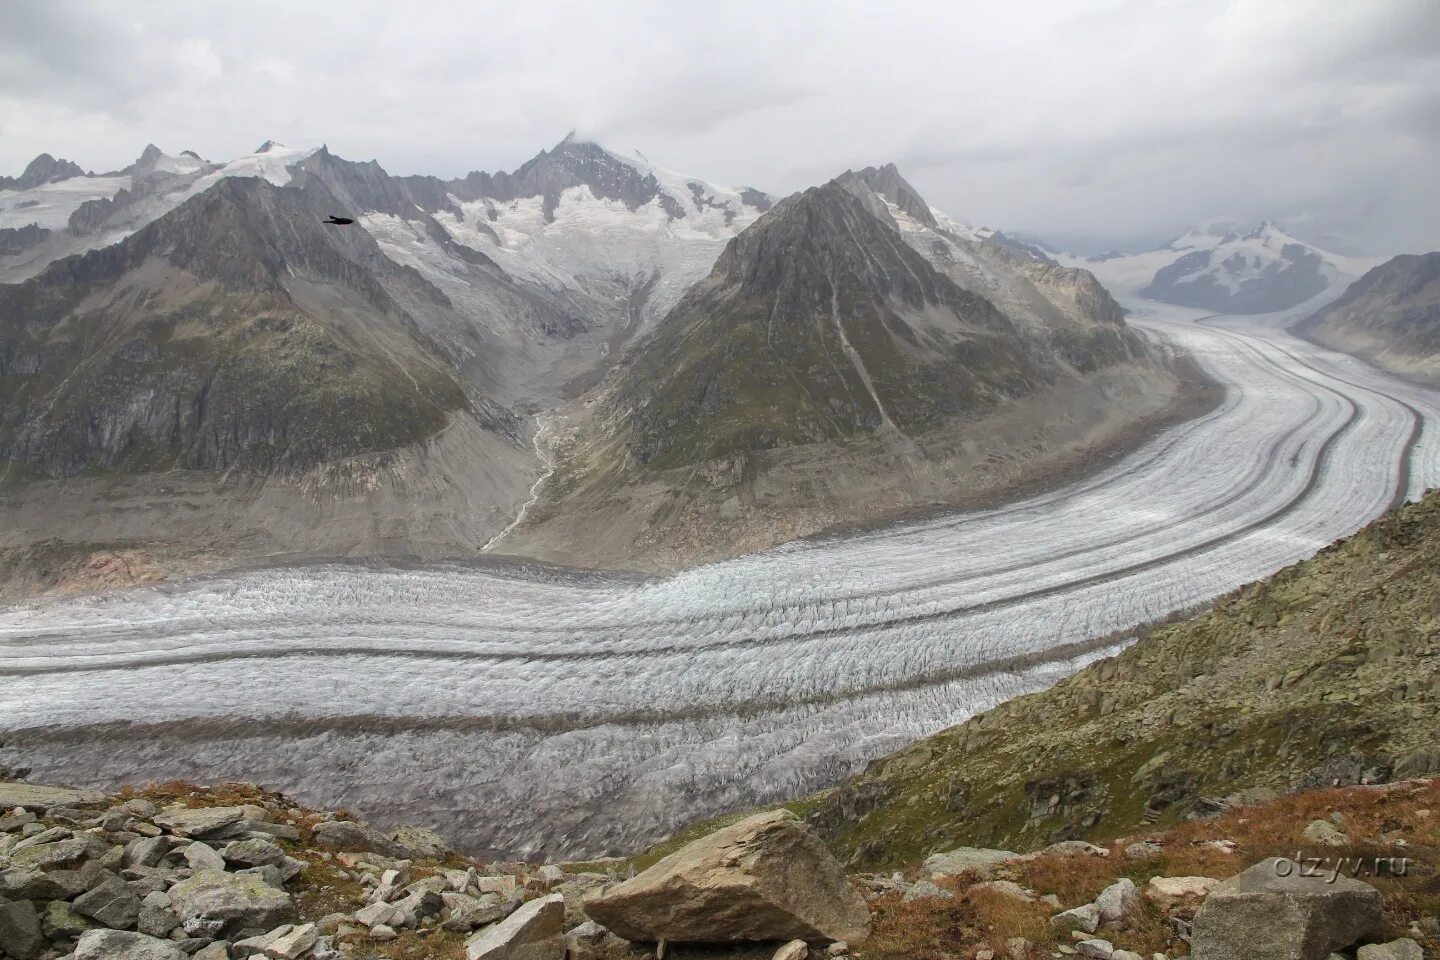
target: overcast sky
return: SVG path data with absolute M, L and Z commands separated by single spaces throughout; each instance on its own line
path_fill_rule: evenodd
M 0 0 L 0 173 L 14 174 L 42 150 L 99 171 L 124 166 L 151 140 L 171 153 L 190 148 L 213 160 L 248 152 L 269 137 L 295 146 L 322 143 L 351 160 L 377 159 L 390 172 L 456 176 L 474 169 L 511 169 L 575 128 L 600 142 L 688 174 L 785 193 L 827 179 L 846 168 L 894 160 L 933 205 L 958 218 L 1069 242 L 1140 244 L 1210 218 L 1276 218 L 1311 238 L 1328 235 L 1375 254 L 1440 248 L 1440 0 L 1112 0 L 758 3 L 630 2 L 385 3 L 248 0 L 240 4 Z

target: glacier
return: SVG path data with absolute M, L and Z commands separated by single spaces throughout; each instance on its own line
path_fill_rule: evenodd
M 575 571 L 499 557 L 422 565 L 375 561 L 267 568 L 122 592 L 0 607 L 0 763 L 33 768 L 37 780 L 103 785 L 160 778 L 255 780 L 317 805 L 349 808 L 382 824 L 427 823 L 464 849 L 490 856 L 577 858 L 631 851 L 703 816 L 791 797 L 836 782 L 881 755 L 1120 650 L 1136 629 L 1299 561 L 1440 480 L 1440 395 L 1293 337 L 1272 317 L 1224 317 L 1134 301 L 1130 321 L 1167 347 L 1184 351 L 1226 388 L 1224 402 L 1072 485 L 992 510 L 939 516 L 860 533 L 817 538 L 662 578 Z

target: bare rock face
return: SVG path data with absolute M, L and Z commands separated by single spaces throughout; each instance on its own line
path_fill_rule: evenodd
M 804 824 L 786 810 L 753 816 L 687 845 L 632 879 L 583 901 L 589 916 L 623 938 L 642 942 L 831 941 L 856 941 L 868 935 L 869 914 L 863 898 L 848 883 L 843 867 Z
M 1343 877 L 1303 876 L 1299 864 L 1280 858 L 1268 858 L 1214 888 L 1194 919 L 1192 941 L 1193 960 L 1247 960 L 1256 956 L 1280 960 L 1321 960 L 1331 953 L 1346 948 L 1381 927 L 1382 898 L 1380 892 L 1369 884 Z

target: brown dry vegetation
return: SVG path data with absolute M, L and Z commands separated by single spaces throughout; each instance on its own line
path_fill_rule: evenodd
M 1409 857 L 1405 876 L 1360 874 L 1360 878 L 1380 889 L 1384 897 L 1384 939 L 1412 935 L 1411 923 L 1440 914 L 1440 779 L 1375 788 L 1359 787 L 1318 790 L 1287 796 L 1266 804 L 1238 808 L 1218 818 L 1184 823 L 1164 831 L 1113 841 L 1108 857 L 1048 854 L 998 867 L 992 875 L 1015 881 L 1041 895 L 1055 893 L 1066 910 L 1090 901 L 1118 877 L 1129 877 L 1142 891 L 1151 877 L 1202 876 L 1224 879 L 1269 856 L 1345 858 L 1351 864 L 1362 858 Z M 896 892 L 874 902 L 874 935 L 856 949 L 868 960 L 902 958 L 929 960 L 972 956 L 986 948 L 1005 958 L 1009 938 L 1022 937 L 1033 942 L 1035 955 L 1047 955 L 1070 937 L 1048 923 L 1053 910 L 1041 902 L 1031 904 L 973 885 L 981 878 L 969 873 L 937 883 L 956 894 L 955 900 L 925 899 L 903 902 Z M 1142 915 L 1127 929 L 1097 933 L 1121 947 L 1147 956 L 1160 950 L 1176 956 L 1189 950 L 1159 909 L 1146 900 Z M 1352 841 L 1347 846 L 1321 847 L 1303 838 L 1304 828 L 1317 818 L 1336 822 Z M 1137 861 L 1124 856 L 1125 845 L 1141 838 L 1161 844 L 1161 855 Z M 1217 840 L 1233 841 L 1233 854 L 1209 843 Z M 1426 943 L 1431 957 L 1440 944 Z

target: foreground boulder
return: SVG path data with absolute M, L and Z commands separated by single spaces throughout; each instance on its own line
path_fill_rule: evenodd
M 869 913 L 863 898 L 849 884 L 842 866 L 794 814 L 781 810 L 753 816 L 689 844 L 628 881 L 583 900 L 587 915 L 625 939 L 644 942 L 827 941 L 857 941 L 869 934 Z
M 563 928 L 565 915 L 564 898 L 562 894 L 553 894 L 526 903 L 507 918 L 470 938 L 466 945 L 466 960 L 566 960 L 566 941 Z
M 1257 956 L 1275 960 L 1323 960 L 1328 954 L 1344 949 L 1380 929 L 1383 898 L 1378 890 L 1369 884 L 1343 877 L 1302 876 L 1300 866 L 1289 860 L 1271 857 L 1218 885 L 1206 898 L 1193 922 L 1191 955 L 1196 960 L 1251 960 Z
M 186 932 L 192 936 L 215 938 L 223 936 L 235 938 L 262 933 L 295 920 L 294 904 L 288 894 L 265 883 L 261 876 L 241 875 L 217 871 L 204 871 L 176 884 L 169 892 L 174 909 Z
M 94 930 L 82 934 L 73 956 L 75 960 L 186 960 L 186 955 L 173 943 L 138 933 L 104 930 Z

